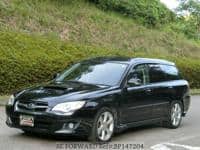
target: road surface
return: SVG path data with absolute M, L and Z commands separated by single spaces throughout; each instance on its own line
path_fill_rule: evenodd
M 183 120 L 181 127 L 177 129 L 168 129 L 164 128 L 154 125 L 136 128 L 131 129 L 113 137 L 112 142 L 119 143 L 143 143 L 145 149 L 150 150 L 200 150 L 200 96 L 192 96 L 192 100 L 190 110 L 187 115 Z M 61 137 L 63 138 L 53 136 L 29 135 L 24 134 L 23 132 L 17 129 L 13 129 L 6 126 L 5 121 L 6 116 L 5 115 L 5 111 L 4 107 L 0 107 L 0 150 L 54 150 L 58 149 L 58 144 L 63 143 L 81 142 L 87 144 L 88 142 L 87 140 L 73 137 Z

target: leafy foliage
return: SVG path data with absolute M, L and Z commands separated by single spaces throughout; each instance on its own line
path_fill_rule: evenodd
M 185 18 L 186 17 L 182 17 L 181 22 L 184 25 L 182 29 L 183 33 L 189 37 L 189 38 L 200 39 L 200 1 L 198 0 L 181 0 L 180 6 L 177 8 L 177 12 L 182 16 L 187 14 L 189 15 Z
M 115 49 L 130 50 L 151 53 L 155 52 L 159 55 L 165 55 L 169 54 L 181 56 L 196 57 L 200 56 L 200 46 L 188 39 L 183 35 L 180 34 L 175 30 L 169 32 L 162 28 L 147 28 L 138 23 L 130 17 L 125 17 L 114 11 L 105 12 L 100 9 L 98 9 L 94 3 L 89 3 L 88 0 L 8 0 L 0 0 L 0 30 L 4 31 L 6 29 L 12 30 L 16 32 L 23 32 L 31 34 L 35 34 L 57 39 L 64 41 L 68 41 L 89 45 L 93 45 L 99 47 L 105 47 L 111 49 Z M 174 28 L 178 28 L 178 24 Z M 146 2 L 149 3 L 149 0 Z
M 105 10 L 113 10 L 118 12 L 127 16 L 129 16 L 140 21 L 144 24 L 150 26 L 156 26 L 156 25 L 168 23 L 174 20 L 175 16 L 176 15 L 167 8 L 158 0 L 150 0 L 152 1 L 146 0 L 89 0 L 96 3 L 102 8 Z
M 33 36 L 11 32 L 7 32 L 3 31 L 5 32 L 0 32 L 0 90 L 0 94 L 9 93 L 22 88 L 50 80 L 54 73 L 60 71 L 72 63 L 89 57 L 106 56 L 114 55 L 116 56 L 123 55 L 123 51 L 118 51 L 103 49 L 96 47 L 85 46 L 62 42 L 57 40 L 42 38 L 39 36 Z M 129 54 L 129 52 L 126 52 L 127 57 Z
M 0 94 L 7 94 L 21 89 L 26 87 L 35 85 L 44 82 L 51 80 L 52 76 L 57 72 L 61 71 L 69 65 L 80 60 L 92 57 L 107 56 L 120 56 L 139 57 L 143 57 L 162 58 L 170 60 L 175 61 L 181 70 L 185 78 L 189 80 L 192 87 L 199 88 L 200 86 L 200 60 L 193 60 L 189 58 L 179 57 L 163 56 L 159 56 L 159 57 L 155 54 L 148 54 L 139 52 L 135 53 L 132 51 L 114 50 L 102 48 L 91 46 L 83 46 L 78 44 L 72 43 L 61 42 L 61 41 L 49 38 L 44 38 L 40 36 L 31 36 L 27 34 L 11 32 L 9 31 L 0 32 Z

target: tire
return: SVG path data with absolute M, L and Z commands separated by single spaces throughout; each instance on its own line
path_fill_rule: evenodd
M 110 141 L 113 135 L 115 126 L 115 118 L 113 112 L 108 108 L 102 108 L 97 114 L 94 120 L 93 126 L 90 134 L 88 138 L 89 141 L 94 142 L 106 142 Z
M 183 110 L 183 106 L 181 101 L 173 101 L 170 106 L 168 112 L 167 120 L 163 122 L 164 126 L 165 127 L 173 129 L 175 129 L 179 127 L 181 123 L 182 119 Z

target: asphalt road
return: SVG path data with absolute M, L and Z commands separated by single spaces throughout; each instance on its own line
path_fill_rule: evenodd
M 200 150 L 200 96 L 193 96 L 191 105 L 190 110 L 187 116 L 183 120 L 181 127 L 177 129 L 168 129 L 160 127 L 156 125 L 142 127 L 131 129 L 113 137 L 112 142 L 118 143 L 143 143 L 145 149 L 160 150 Z M 34 135 L 26 135 L 21 131 L 17 129 L 8 128 L 5 124 L 5 117 L 6 119 L 4 107 L 0 107 L 0 150 L 53 150 L 57 149 L 58 143 L 64 143 L 81 142 L 88 143 L 87 140 L 73 137 L 62 137 Z

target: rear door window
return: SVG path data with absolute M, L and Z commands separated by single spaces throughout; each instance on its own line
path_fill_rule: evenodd
M 166 77 L 165 74 L 161 68 L 162 67 L 158 64 L 150 64 L 148 65 L 149 67 L 149 75 L 150 83 L 154 83 L 166 81 Z

